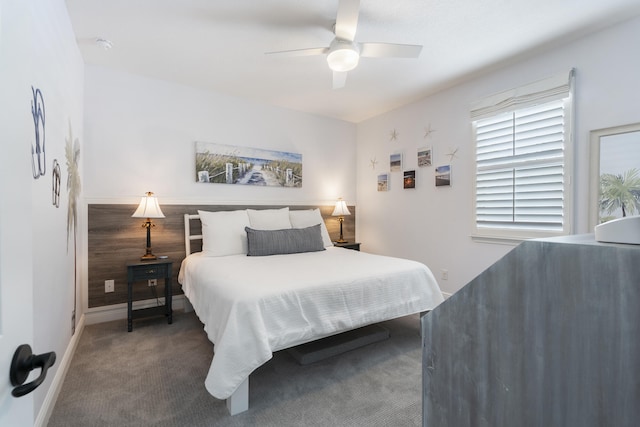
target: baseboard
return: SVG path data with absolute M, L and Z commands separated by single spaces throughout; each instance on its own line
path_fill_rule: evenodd
M 86 325 L 89 325 L 117 320 L 127 319 L 127 304 L 124 303 L 102 307 L 90 308 L 85 312 L 86 320 Z M 183 310 L 185 307 L 185 299 L 184 295 L 177 295 L 172 297 L 172 310 Z M 149 300 L 135 301 L 132 308 L 137 309 L 146 308 L 156 306 L 157 302 L 154 298 Z M 159 299 L 163 301 L 164 297 Z
M 63 357 L 59 362 L 59 366 L 49 388 L 46 396 L 34 423 L 34 426 L 43 427 L 47 426 L 63 384 L 68 370 L 74 355 L 85 326 L 85 315 L 81 315 L 74 334 L 71 338 Z
M 447 292 L 441 292 L 445 300 L 452 296 L 452 294 Z

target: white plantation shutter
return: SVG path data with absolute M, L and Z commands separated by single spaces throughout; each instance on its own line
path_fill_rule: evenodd
M 520 94 L 520 98 L 502 98 L 501 103 L 507 107 L 499 110 L 486 104 L 481 107 L 483 117 L 474 122 L 476 153 L 475 235 L 485 236 L 523 238 L 570 233 L 569 206 L 569 173 L 570 164 L 567 159 L 570 148 L 571 99 L 570 92 L 570 82 L 565 81 L 565 91 L 559 90 L 557 83 L 550 92 L 543 94 Z M 513 110 L 513 105 L 527 105 Z

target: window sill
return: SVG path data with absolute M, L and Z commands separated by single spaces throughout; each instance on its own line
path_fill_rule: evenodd
M 527 236 L 518 235 L 514 233 L 513 235 L 505 235 L 472 233 L 470 236 L 474 242 L 505 245 L 516 246 L 522 242 L 528 240 L 546 238 L 566 236 L 570 234 L 569 233 L 538 232 Z
M 531 238 L 524 237 L 510 237 L 504 236 L 500 237 L 496 236 L 489 236 L 483 235 L 473 234 L 469 237 L 471 237 L 473 241 L 479 243 L 498 244 L 503 245 L 516 246 L 523 241 Z

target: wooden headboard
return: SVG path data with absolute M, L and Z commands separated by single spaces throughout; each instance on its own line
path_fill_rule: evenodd
M 127 263 L 138 260 L 145 253 L 146 235 L 141 219 L 130 217 L 138 206 L 130 204 L 88 204 L 88 308 L 107 306 L 127 302 L 126 269 Z M 151 233 L 153 253 L 157 255 L 167 255 L 173 262 L 173 295 L 182 293 L 176 277 L 182 261 L 186 255 L 184 214 L 197 215 L 197 210 L 216 211 L 226 211 L 242 209 L 278 209 L 286 205 L 175 205 L 163 204 L 161 208 L 166 218 L 153 220 L 154 227 Z M 310 209 L 319 207 L 332 240 L 337 240 L 339 235 L 339 224 L 337 218 L 331 216 L 334 206 L 287 205 L 292 209 Z M 351 215 L 345 217 L 343 228 L 344 237 L 348 240 L 355 241 L 356 206 L 349 206 Z M 142 286 L 134 286 L 134 300 L 149 299 L 148 289 Z M 115 280 L 115 292 L 104 293 L 104 280 Z M 201 234 L 200 221 L 192 221 L 190 232 L 195 235 Z M 201 240 L 192 240 L 191 251 L 201 251 Z

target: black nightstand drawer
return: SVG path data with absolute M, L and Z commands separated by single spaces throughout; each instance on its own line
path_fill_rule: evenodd
M 167 264 L 157 264 L 159 265 L 138 266 L 129 269 L 129 280 L 133 281 L 144 280 L 166 277 L 167 273 Z

